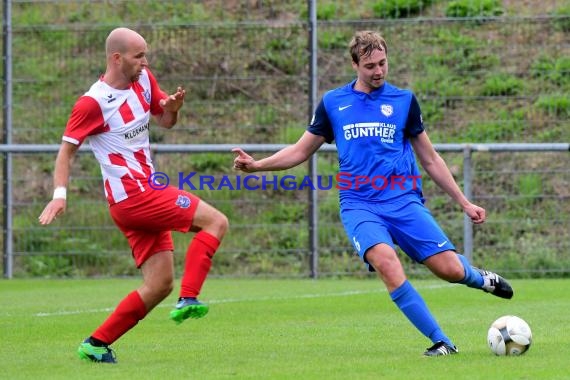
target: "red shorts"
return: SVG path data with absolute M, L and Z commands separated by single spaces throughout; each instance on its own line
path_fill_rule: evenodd
M 200 198 L 183 190 L 179 190 L 175 187 L 170 186 L 162 190 L 155 190 L 150 188 L 134 197 L 126 199 L 110 206 L 110 214 L 116 224 L 128 239 L 136 265 L 140 267 L 149 257 L 158 252 L 165 251 L 173 251 L 174 248 L 171 231 L 188 232 L 192 224 L 194 215 Z

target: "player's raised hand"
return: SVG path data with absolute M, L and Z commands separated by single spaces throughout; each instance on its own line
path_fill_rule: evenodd
M 240 148 L 235 148 L 231 151 L 238 154 L 237 155 L 234 160 L 234 169 L 243 171 L 244 172 L 252 172 L 256 171 L 255 164 L 255 160 L 249 155 Z
M 48 225 L 60 215 L 64 213 L 66 209 L 66 199 L 54 199 L 49 202 L 44 209 L 41 214 L 38 218 L 40 224 L 44 225 Z
M 160 102 L 161 107 L 166 111 L 172 112 L 176 112 L 182 107 L 184 100 L 185 95 L 185 91 L 182 87 L 178 87 L 176 92 L 164 99 L 161 99 Z

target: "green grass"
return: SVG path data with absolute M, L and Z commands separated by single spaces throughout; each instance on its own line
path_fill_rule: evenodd
M 425 358 L 420 355 L 431 343 L 421 336 L 397 310 L 380 282 L 371 275 L 370 279 L 270 280 L 208 279 L 201 297 L 212 306 L 205 319 L 187 321 L 178 326 L 168 319 L 168 313 L 176 298 L 176 291 L 135 328 L 113 345 L 118 355 L 119 365 L 100 365 L 79 361 L 75 351 L 79 343 L 99 325 L 122 297 L 138 285 L 140 281 L 131 279 L 69 280 L 5 280 L 0 283 L 0 343 L 0 365 L 5 379 L 175 379 L 180 378 L 227 379 L 431 379 L 443 377 L 453 379 L 561 379 L 567 377 L 567 358 L 570 354 L 570 336 L 567 332 L 567 311 L 570 307 L 570 280 L 514 280 L 515 297 L 509 301 L 496 298 L 482 292 L 435 280 L 411 280 L 429 305 L 446 332 L 460 348 L 460 354 L 451 357 Z M 515 314 L 525 319 L 532 328 L 534 341 L 528 353 L 520 357 L 495 357 L 486 346 L 486 332 L 493 319 L 506 314 Z

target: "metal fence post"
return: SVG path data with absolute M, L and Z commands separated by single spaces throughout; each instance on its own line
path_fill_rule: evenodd
M 463 153 L 463 191 L 468 200 L 472 200 L 472 147 L 468 144 L 464 146 Z M 472 263 L 473 256 L 473 226 L 470 218 L 464 213 L 464 241 L 463 252 L 466 258 Z
M 2 29 L 3 37 L 3 58 L 4 62 L 3 69 L 3 85 L 2 83 L 4 97 L 3 106 L 3 131 L 2 142 L 8 145 L 12 143 L 12 85 L 13 81 L 12 66 L 12 45 L 11 0 L 5 0 L 3 3 L 3 25 Z M 13 177 L 12 164 L 12 152 L 4 152 L 3 169 L 3 222 L 4 226 L 3 231 L 3 263 L 4 277 L 8 278 L 12 278 L 13 274 L 13 218 L 12 181 Z
M 308 110 L 309 116 L 308 120 L 311 120 L 316 102 L 318 84 L 317 79 L 317 28 L 316 5 L 316 0 L 308 0 L 309 16 L 309 39 L 310 61 L 310 76 L 309 80 L 310 86 L 309 108 Z M 318 276 L 318 190 L 314 189 L 309 189 L 308 198 L 309 196 L 309 248 L 311 260 L 310 267 L 310 277 L 316 279 Z M 315 152 L 309 160 L 309 174 L 313 184 L 317 184 L 317 155 Z

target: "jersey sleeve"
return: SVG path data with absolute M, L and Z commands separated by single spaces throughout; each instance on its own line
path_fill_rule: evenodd
M 323 100 L 321 100 L 316 109 L 310 124 L 307 129 L 307 131 L 313 134 L 324 137 L 326 142 L 330 144 L 334 141 L 334 134 Z
M 404 131 L 406 137 L 414 137 L 422 133 L 425 129 L 423 124 L 423 120 L 420 107 L 416 97 L 413 93 L 412 96 L 406 125 Z
M 89 96 L 83 96 L 78 99 L 73 108 L 65 129 L 64 134 L 62 139 L 76 145 L 81 145 L 88 136 L 104 132 L 106 127 L 102 111 L 97 101 Z
M 148 74 L 151 88 L 151 98 L 150 111 L 152 115 L 158 115 L 163 113 L 164 111 L 159 104 L 160 100 L 167 98 L 168 96 L 160 87 L 155 77 L 147 67 L 146 70 Z

